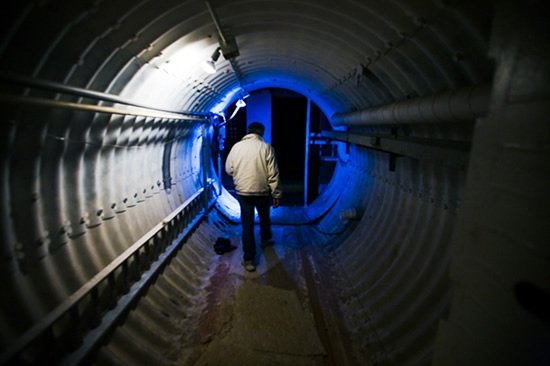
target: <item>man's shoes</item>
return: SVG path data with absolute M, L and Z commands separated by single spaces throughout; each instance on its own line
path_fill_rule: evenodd
M 273 238 L 268 238 L 270 239 L 263 239 L 261 242 L 261 247 L 263 248 L 267 248 L 265 247 L 271 246 L 275 244 L 275 242 Z
M 256 268 L 253 261 L 249 260 L 250 261 L 244 261 L 244 265 L 245 269 L 249 272 L 253 272 L 257 269 Z

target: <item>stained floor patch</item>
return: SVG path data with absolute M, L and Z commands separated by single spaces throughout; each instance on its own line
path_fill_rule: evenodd
M 316 331 L 312 315 L 303 309 L 295 292 L 257 284 L 251 281 L 245 281 L 237 291 L 233 300 L 233 314 L 229 331 L 219 338 L 213 340 L 195 365 L 241 365 L 245 364 L 262 365 L 316 365 L 318 358 L 325 355 L 325 350 Z
M 237 291 L 235 311 L 234 327 L 242 329 L 239 333 L 243 338 L 242 342 L 247 342 L 252 349 L 262 351 L 298 355 L 318 355 L 325 353 L 316 331 L 311 314 L 305 312 L 301 305 L 295 292 L 291 291 L 278 289 L 270 286 L 261 286 L 251 282 L 247 282 Z

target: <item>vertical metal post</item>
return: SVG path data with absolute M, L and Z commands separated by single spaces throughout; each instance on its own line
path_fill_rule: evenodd
M 207 134 L 206 123 L 202 123 L 201 126 L 202 141 L 201 152 L 202 157 L 201 162 L 202 173 L 203 189 L 203 198 L 205 213 L 208 207 L 208 177 L 207 173 L 208 167 L 208 162 L 207 139 Z
M 224 129 L 227 127 L 218 125 L 218 133 L 214 135 L 216 135 L 218 139 L 217 150 L 217 163 L 218 169 L 217 173 L 218 177 L 218 195 L 221 195 L 222 189 L 222 150 L 223 150 L 225 141 L 222 138 L 222 128 Z M 212 126 L 215 126 L 214 121 L 214 117 L 211 117 L 210 121 Z
M 218 163 L 218 195 L 221 195 L 222 189 L 222 168 L 221 166 L 222 162 L 221 155 L 221 151 L 218 151 L 218 157 L 217 155 Z
M 305 133 L 305 150 L 304 173 L 304 206 L 307 206 L 308 202 L 308 188 L 309 182 L 308 176 L 309 154 L 310 127 L 311 105 L 311 100 L 309 97 L 307 100 L 306 124 Z

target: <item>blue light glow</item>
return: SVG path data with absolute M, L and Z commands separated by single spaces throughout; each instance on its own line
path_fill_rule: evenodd
M 297 93 L 311 99 L 329 119 L 335 112 L 339 111 L 338 106 L 341 105 L 341 102 L 332 98 L 327 94 L 319 94 L 315 92 L 323 88 L 319 85 L 314 85 L 314 81 L 294 78 L 281 74 L 268 74 L 263 76 L 254 75 L 250 83 L 246 83 L 247 79 L 243 80 L 242 88 L 236 85 L 221 98 L 214 102 L 210 112 L 220 114 L 241 97 L 244 89 L 248 94 L 261 89 L 268 89 L 273 88 L 286 89 Z

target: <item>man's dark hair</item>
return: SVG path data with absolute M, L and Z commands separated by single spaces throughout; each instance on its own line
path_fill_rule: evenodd
M 264 125 L 262 123 L 258 122 L 251 122 L 247 129 L 247 133 L 253 133 L 263 136 L 265 129 Z

